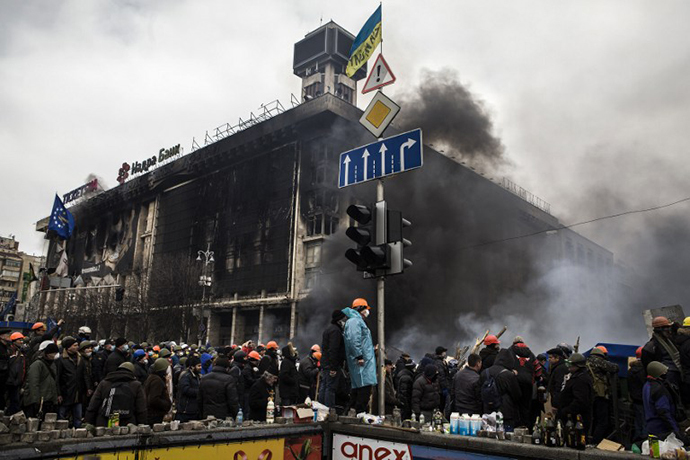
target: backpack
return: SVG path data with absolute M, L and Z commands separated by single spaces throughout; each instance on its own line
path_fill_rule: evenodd
M 499 390 L 494 376 L 489 373 L 489 369 L 484 371 L 485 379 L 481 386 L 481 396 L 485 413 L 491 413 L 499 410 L 502 402 L 502 397 Z M 498 373 L 500 374 L 505 371 L 505 369 Z
M 135 396 L 128 381 L 120 381 L 122 382 L 117 382 L 112 385 L 107 397 L 103 401 L 99 414 L 106 418 L 110 418 L 110 415 L 117 412 L 122 416 L 131 416 L 131 408 L 135 398 Z

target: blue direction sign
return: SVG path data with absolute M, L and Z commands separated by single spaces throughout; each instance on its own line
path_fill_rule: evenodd
M 423 163 L 422 132 L 420 128 L 385 139 L 341 153 L 339 168 L 339 188 L 356 184 L 403 172 L 421 167 Z

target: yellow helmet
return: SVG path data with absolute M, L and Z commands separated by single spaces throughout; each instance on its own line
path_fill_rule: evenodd
M 683 322 L 683 327 L 690 327 L 690 317 L 686 317 Z

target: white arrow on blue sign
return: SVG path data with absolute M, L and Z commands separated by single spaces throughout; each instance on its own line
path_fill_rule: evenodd
M 339 188 L 345 187 L 418 168 L 423 165 L 422 132 L 420 128 L 372 143 L 340 154 L 339 173 Z

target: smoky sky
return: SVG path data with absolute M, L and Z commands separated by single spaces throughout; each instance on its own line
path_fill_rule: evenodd
M 451 158 L 470 160 L 474 165 L 485 165 L 495 168 L 505 164 L 504 147 L 494 133 L 493 123 L 483 103 L 466 86 L 462 84 L 456 71 L 449 69 L 434 71 L 425 68 L 421 73 L 419 84 L 411 90 L 399 95 L 397 100 L 403 108 L 396 122 L 405 129 L 413 129 L 419 127 L 423 129 L 425 143 L 432 145 L 437 149 L 442 149 Z

